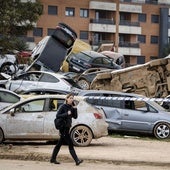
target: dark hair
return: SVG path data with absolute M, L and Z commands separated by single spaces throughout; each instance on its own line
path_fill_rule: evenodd
M 65 101 L 67 104 L 67 99 L 71 96 L 75 97 L 74 96 L 74 94 L 72 93 L 70 93 L 66 95 Z
M 70 93 L 66 95 L 66 99 L 67 99 L 71 96 L 75 97 L 74 96 L 74 94 L 72 93 Z

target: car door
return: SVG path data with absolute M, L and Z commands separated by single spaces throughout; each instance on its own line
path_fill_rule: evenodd
M 108 129 L 111 130 L 116 130 L 121 129 L 122 121 L 122 113 L 121 109 L 122 105 L 121 101 L 117 100 L 106 99 L 104 96 L 103 98 L 95 99 L 94 98 L 91 104 L 93 104 L 93 102 L 96 106 L 104 111 L 106 118 L 106 122 L 107 122 L 109 126 Z
M 54 138 L 55 140 L 56 136 L 59 136 L 59 134 L 55 127 L 54 122 L 55 116 L 56 118 L 57 111 L 61 104 L 63 104 L 65 100 L 64 99 L 56 98 L 52 98 L 54 97 L 50 98 L 47 102 L 48 103 L 47 108 L 48 108 L 46 114 L 45 112 L 44 123 L 44 137 L 47 138 Z
M 91 65 L 92 63 L 92 67 L 105 67 L 103 64 L 103 59 L 100 57 L 93 59 Z
M 38 87 L 36 87 L 41 89 L 45 87 L 48 87 L 48 89 L 53 89 L 64 90 L 68 91 L 67 90 L 69 91 L 71 87 L 71 85 L 68 85 L 70 84 L 66 82 L 62 79 L 60 79 L 50 74 L 44 73 L 43 72 L 38 82 Z
M 36 100 L 32 100 L 30 101 L 17 106 L 12 109 L 12 114 L 8 114 L 6 121 L 6 128 L 7 134 L 9 137 L 21 139 L 20 138 L 32 139 L 43 138 L 44 128 L 44 121 L 45 113 L 44 111 L 45 99 L 38 99 Z
M 126 107 L 123 109 L 122 110 L 123 114 L 122 115 L 122 129 L 124 129 L 130 131 L 150 131 L 152 128 L 152 124 L 157 120 L 157 116 L 158 116 L 157 112 L 153 107 L 149 106 L 146 102 L 142 101 L 131 101 L 129 102 L 134 103 L 134 106 L 130 108 L 130 106 Z
M 9 86 L 9 89 L 13 91 L 20 92 L 32 89 L 36 89 L 38 85 L 38 80 L 41 75 L 41 73 L 33 72 L 29 72 L 31 73 L 26 73 L 19 76 L 15 79 L 11 80 L 11 82 Z

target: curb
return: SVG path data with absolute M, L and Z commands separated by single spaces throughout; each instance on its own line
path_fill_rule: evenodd
M 164 167 L 166 166 L 170 166 L 170 163 L 160 162 L 152 162 L 140 161 L 122 160 L 115 160 L 97 159 L 92 159 L 84 157 L 81 158 L 87 162 L 94 163 L 106 163 L 118 165 L 139 165 L 156 166 Z M 0 154 L 0 159 L 18 160 L 22 160 L 35 161 L 49 162 L 50 158 L 50 154 L 38 153 L 31 152 L 29 153 L 24 154 L 19 153 L 15 154 Z M 74 160 L 71 157 L 60 154 L 58 160 L 62 162 L 71 162 Z

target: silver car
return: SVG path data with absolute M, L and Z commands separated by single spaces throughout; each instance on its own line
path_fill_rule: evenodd
M 106 117 L 106 121 L 109 125 L 108 129 L 111 130 L 116 131 L 133 132 L 142 133 L 140 132 L 152 134 L 157 138 L 160 139 L 165 139 L 169 138 L 170 134 L 170 112 L 168 112 L 162 107 L 152 99 L 146 100 L 149 99 L 145 97 L 140 95 L 129 93 L 115 92 L 113 91 L 95 90 L 88 91 L 82 92 L 81 95 L 88 96 L 86 100 L 87 102 L 96 106 L 103 109 L 105 113 Z
M 2 80 L 0 84 L 4 86 L 5 86 L 6 89 L 19 93 L 34 89 L 48 89 L 61 90 L 71 92 L 71 91 L 76 93 L 77 92 L 81 90 L 79 88 L 78 90 L 78 85 L 71 79 L 58 73 L 49 72 L 43 71 L 31 71 L 19 75 L 13 78 L 6 80 Z
M 59 131 L 55 129 L 54 121 L 58 107 L 63 103 L 64 103 L 65 95 L 39 95 L 41 96 L 36 96 L 28 98 L 19 102 L 7 108 L 0 111 L 0 144 L 5 140 L 55 140 L 59 138 Z M 86 102 L 83 97 L 75 96 L 75 102 L 79 104 L 77 105 L 78 111 L 78 119 L 73 119 L 73 123 L 70 131 L 71 135 L 74 145 L 81 146 L 87 146 L 91 143 L 92 139 L 96 139 L 107 135 L 108 133 L 107 129 L 108 125 L 105 121 L 105 116 L 102 110 L 98 109 L 91 105 Z

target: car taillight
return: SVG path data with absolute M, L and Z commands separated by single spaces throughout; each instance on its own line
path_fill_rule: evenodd
M 102 119 L 103 118 L 102 114 L 98 113 L 93 113 L 95 118 L 98 119 Z

